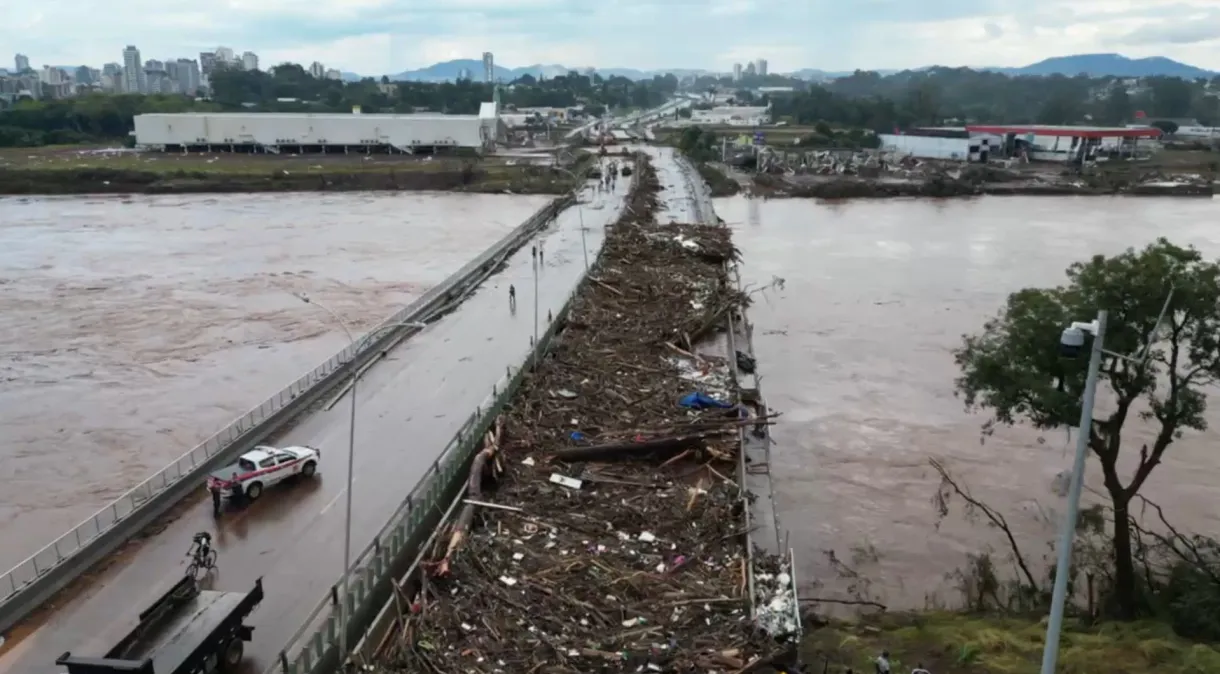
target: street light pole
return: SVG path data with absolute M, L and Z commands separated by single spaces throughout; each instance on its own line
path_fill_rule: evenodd
M 347 657 L 347 629 L 350 618 L 349 595 L 350 585 L 349 572 L 351 565 L 351 523 L 353 486 L 358 383 L 361 372 L 359 368 L 353 368 L 351 382 L 348 393 L 350 397 L 349 414 L 348 453 L 346 482 L 343 567 L 339 633 L 340 665 L 341 670 Z M 299 294 L 295 296 L 305 303 L 316 306 L 329 314 L 345 333 L 353 349 L 352 354 L 353 358 L 373 337 L 387 330 L 403 327 L 423 328 L 426 324 L 415 322 L 405 322 L 382 326 L 366 335 L 358 343 L 348 326 L 339 314 L 326 305 L 319 303 L 304 294 Z
M 342 582 L 342 590 L 340 598 L 340 627 L 339 631 L 340 651 L 340 668 L 342 668 L 347 655 L 347 630 L 349 619 L 349 583 L 348 572 L 350 568 L 351 536 L 352 488 L 354 469 L 354 455 L 359 369 L 353 369 L 350 390 L 347 474 L 346 479 L 344 541 Z M 314 301 L 306 295 L 302 294 L 297 297 L 307 304 L 313 304 L 329 314 L 345 333 L 353 349 L 353 357 L 358 348 L 355 338 L 346 323 L 337 313 L 327 306 Z
M 1151 354 L 1152 347 L 1170 306 L 1175 288 L 1172 282 L 1156 322 L 1147 337 L 1141 352 L 1132 357 L 1105 350 L 1104 344 L 1108 315 L 1107 310 L 1100 310 L 1095 320 L 1089 323 L 1073 323 L 1064 333 L 1060 344 L 1071 346 L 1082 343 L 1083 332 L 1090 332 L 1094 337 L 1083 395 L 1076 450 L 1068 495 L 1068 509 L 1062 524 L 1055 577 L 1041 669 L 1041 674 L 1055 674 L 1058 652 L 1066 601 L 1067 582 L 1070 571 L 1070 561 L 1077 521 L 1092 428 L 1093 412 L 1102 356 L 1106 355 L 1128 361 L 1140 367 Z M 1068 339 L 1073 331 L 1078 339 Z
M 1094 402 L 1103 351 L 1103 345 L 1108 313 L 1101 309 L 1093 326 L 1094 339 L 1092 345 L 1078 431 L 1077 443 L 1068 496 L 1068 509 L 1062 524 L 1054 586 L 1042 661 L 1041 674 L 1054 674 L 1056 665 L 1066 598 L 1067 583 L 1070 572 L 1070 560 L 1076 527 L 1092 424 Z

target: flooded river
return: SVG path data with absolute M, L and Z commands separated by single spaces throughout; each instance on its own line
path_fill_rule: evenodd
M 0 456 L 0 570 L 5 570 L 343 347 L 346 337 L 328 314 L 293 297 L 303 292 L 340 314 L 353 330 L 376 323 L 444 279 L 543 205 L 547 196 L 378 194 L 0 199 L 0 340 L 5 354 L 0 367 L 0 423 L 5 431 Z
M 866 201 L 829 205 L 800 200 L 747 200 L 741 197 L 716 201 L 716 212 L 734 227 L 748 281 L 759 287 L 780 276 L 785 282 L 759 295 L 750 311 L 764 394 L 782 417 L 774 430 L 772 469 L 782 526 L 789 528 L 804 594 L 843 597 L 855 591 L 896 607 L 922 607 L 927 600 L 956 601 L 946 574 L 961 566 L 967 554 L 989 546 L 1007 553 L 994 531 L 953 518 L 937 530 L 931 499 L 939 480 L 927 461 L 937 456 L 983 500 L 1005 513 L 1021 537 L 1026 555 L 1041 569 L 1064 502 L 1051 487 L 1058 474 L 1070 469 L 1073 440 L 1063 431 L 1041 434 L 1026 428 L 1004 429 L 981 443 L 982 415 L 967 415 L 952 391 L 957 370 L 951 354 L 963 333 L 976 331 L 1000 309 L 1008 293 L 1027 286 L 1051 286 L 1064 282 L 1063 268 L 1094 253 L 1114 253 L 1165 236 L 1177 243 L 1194 244 L 1213 257 L 1220 253 L 1220 200 L 1065 198 L 989 198 L 947 201 Z M 1209 432 L 1189 432 L 1171 448 L 1143 491 L 1163 505 L 1175 525 L 1202 533 L 1220 534 L 1220 454 L 1220 395 L 1212 395 Z M 1151 435 L 1130 421 L 1124 447 L 1129 458 Z M 1101 489 L 1097 464 L 1090 462 L 1088 488 Z M 852 580 L 844 565 L 863 575 L 864 582 Z

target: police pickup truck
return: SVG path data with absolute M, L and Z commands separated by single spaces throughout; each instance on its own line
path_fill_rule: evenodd
M 240 494 L 252 501 L 259 498 L 266 488 L 295 476 L 310 478 L 316 474 L 320 457 L 320 449 L 306 446 L 292 446 L 280 448 L 262 445 L 245 453 L 234 463 L 211 472 L 207 479 L 209 489 L 218 490 L 225 495 Z

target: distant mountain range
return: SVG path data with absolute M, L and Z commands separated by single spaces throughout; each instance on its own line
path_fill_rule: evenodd
M 1044 76 L 1052 74 L 1126 77 L 1173 76 L 1185 78 L 1214 77 L 1220 73 L 1162 57 L 1133 59 L 1114 53 L 1102 54 L 1083 54 L 1049 58 L 1023 67 L 979 67 L 974 69 L 1013 75 Z M 483 61 L 474 59 L 459 59 L 435 64 L 424 68 L 389 75 L 390 80 L 435 82 L 456 80 L 465 70 L 477 81 L 483 77 Z M 536 64 L 519 68 L 495 65 L 495 77 L 506 82 L 527 74 L 537 77 L 552 77 L 564 75 L 573 70 L 584 72 L 591 69 L 552 65 Z M 715 71 L 692 69 L 664 69 L 647 71 L 627 68 L 593 68 L 602 77 L 620 76 L 632 79 L 647 79 L 660 74 L 672 74 L 678 77 L 715 74 Z M 816 69 L 802 69 L 787 75 L 806 80 L 815 81 L 848 76 L 851 71 L 827 71 Z M 902 72 L 898 69 L 877 70 L 882 76 Z M 345 79 L 355 76 L 351 73 L 344 73 Z M 933 66 L 917 69 L 924 70 Z

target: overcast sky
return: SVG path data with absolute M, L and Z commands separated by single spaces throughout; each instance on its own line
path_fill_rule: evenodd
M 773 73 L 806 68 L 837 70 L 917 67 L 927 65 L 1016 66 L 1071 53 L 1118 52 L 1133 57 L 1160 55 L 1220 71 L 1220 0 L 768 0 L 322 0 L 114 0 L 100 5 L 94 0 L 39 0 L 7 13 L 0 25 L 0 44 L 29 55 L 33 66 L 120 62 L 123 46 L 135 43 L 145 59 L 190 56 L 220 45 L 259 53 L 263 68 L 287 60 L 308 64 L 316 59 L 328 66 L 370 75 L 398 72 L 456 58 L 480 58 L 482 51 L 493 51 L 497 64 L 514 67 L 540 63 L 573 66 L 730 69 L 733 63 L 766 58 Z

